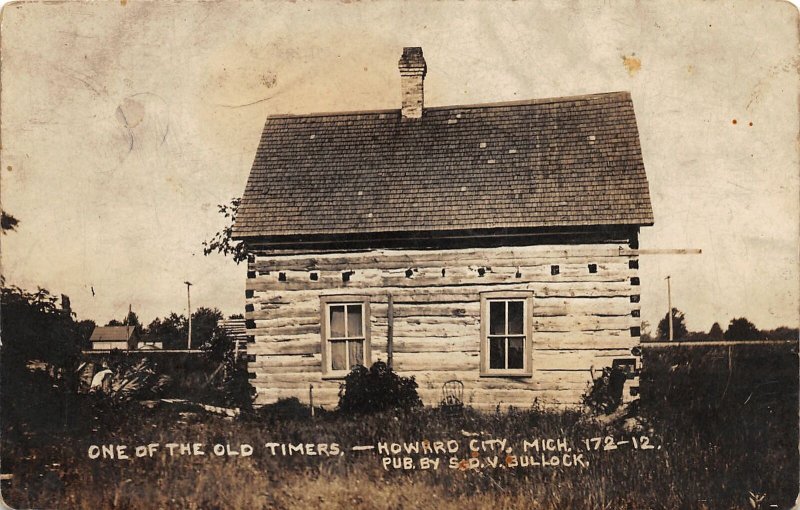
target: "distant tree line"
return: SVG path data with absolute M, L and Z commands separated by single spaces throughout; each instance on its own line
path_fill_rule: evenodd
M 0 406 L 3 410 L 0 427 L 7 436 L 9 423 L 18 432 L 20 423 L 65 423 L 68 408 L 77 403 L 77 369 L 85 359 L 80 350 L 90 348 L 90 337 L 97 325 L 93 320 L 77 320 L 64 295 L 60 307 L 57 297 L 41 287 L 32 292 L 7 283 L 0 274 L 0 329 L 2 336 L 0 347 L 0 388 Z M 250 406 L 253 389 L 249 384 L 245 359 L 234 354 L 235 343 L 219 326 L 224 314 L 218 309 L 201 307 L 192 313 L 192 348 L 205 350 L 205 358 L 225 369 L 216 371 L 215 387 L 223 393 L 226 405 Z M 144 327 L 136 313 L 130 312 L 121 320 L 110 320 L 107 325 L 132 326 L 143 341 L 163 343 L 163 347 L 169 349 L 183 349 L 187 348 L 188 322 L 186 316 L 171 313 L 163 318 L 157 318 Z M 5 235 L 18 229 L 19 220 L 2 210 L 0 234 Z M 244 318 L 240 313 L 230 318 Z
M 138 316 L 135 312 L 131 312 L 121 320 L 111 320 L 105 325 L 110 326 L 132 326 L 142 342 L 162 342 L 164 349 L 187 349 L 188 321 L 185 315 L 172 312 L 162 318 L 155 318 L 146 326 L 142 325 Z M 218 323 L 225 317 L 219 309 L 213 308 L 200 307 L 192 313 L 192 339 L 191 348 L 196 349 L 210 345 L 217 333 Z M 235 315 L 230 318 L 242 317 L 239 315 Z
M 718 321 L 713 324 L 708 332 L 700 331 L 689 331 L 686 325 L 685 314 L 676 308 L 672 308 L 672 314 L 673 340 L 678 341 L 762 340 L 797 340 L 800 335 L 798 328 L 781 327 L 769 330 L 760 330 L 754 324 L 744 317 L 732 319 L 724 331 Z M 658 324 L 655 337 L 643 333 L 642 341 L 669 341 L 669 314 L 665 314 Z

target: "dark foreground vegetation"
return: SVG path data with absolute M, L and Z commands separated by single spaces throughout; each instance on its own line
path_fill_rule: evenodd
M 537 407 L 493 413 L 480 413 L 467 409 L 453 413 L 413 406 L 408 411 L 386 410 L 371 414 L 316 411 L 314 417 L 298 401 L 285 401 L 233 419 L 158 403 L 152 407 L 135 401 L 101 405 L 89 396 L 64 396 L 43 373 L 31 373 L 29 384 L 37 384 L 36 401 L 3 392 L 2 470 L 15 476 L 3 485 L 3 500 L 15 508 L 169 508 L 192 509 L 241 508 L 440 508 L 713 509 L 792 508 L 798 490 L 798 370 L 796 345 L 723 348 L 644 349 L 647 370 L 642 376 L 642 401 L 617 419 L 599 418 L 585 412 L 549 413 Z M 487 451 L 470 454 L 466 446 L 473 438 L 481 441 L 504 438 L 519 452 L 523 441 L 538 438 L 566 439 L 571 447 L 581 450 L 588 466 L 469 468 L 468 459 L 491 459 L 497 452 Z M 458 453 L 440 455 L 443 464 L 435 470 L 385 468 L 377 451 L 350 452 L 350 446 L 421 440 L 456 440 L 461 446 Z M 157 454 L 124 460 L 89 459 L 90 445 L 128 445 L 130 455 L 135 445 L 160 444 Z M 266 443 L 315 445 L 336 443 L 344 455 L 329 456 L 314 446 L 315 455 L 272 455 Z M 206 455 L 166 455 L 166 443 L 201 443 Z M 618 441 L 646 436 L 653 450 L 621 445 L 615 450 L 603 450 L 606 435 Z M 230 451 L 241 452 L 242 443 L 253 446 L 252 456 L 213 455 L 213 444 L 228 445 Z M 35 419 L 44 405 L 51 419 Z M 464 462 L 448 468 L 449 456 Z M 598 438 L 586 451 L 584 439 Z

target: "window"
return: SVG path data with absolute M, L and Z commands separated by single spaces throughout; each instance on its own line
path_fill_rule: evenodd
M 343 377 L 356 365 L 370 366 L 369 325 L 369 303 L 366 298 L 349 296 L 322 297 L 321 309 L 322 357 L 324 374 L 334 377 Z
M 518 292 L 506 293 L 484 293 L 481 298 L 481 374 L 489 376 L 495 375 L 504 376 L 524 376 L 531 375 L 531 322 L 529 318 L 532 304 L 532 292 Z

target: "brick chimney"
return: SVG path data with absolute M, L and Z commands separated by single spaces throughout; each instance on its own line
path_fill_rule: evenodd
M 424 102 L 424 86 L 423 84 L 427 69 L 423 54 L 421 47 L 405 47 L 402 55 L 399 61 L 398 66 L 401 76 L 402 108 L 401 110 L 403 119 L 418 119 L 422 117 Z

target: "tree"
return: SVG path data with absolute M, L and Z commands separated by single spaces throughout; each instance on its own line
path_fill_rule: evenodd
M 214 252 L 221 253 L 226 256 L 231 256 L 237 264 L 247 258 L 246 246 L 244 241 L 234 241 L 232 238 L 232 232 L 233 228 L 241 201 L 241 198 L 236 197 L 230 200 L 230 204 L 218 204 L 219 213 L 223 215 L 228 221 L 228 225 L 218 232 L 209 240 L 203 242 L 204 249 L 203 251 L 206 256 Z
M 651 334 L 651 326 L 648 321 L 642 320 L 641 325 L 641 332 L 640 341 L 644 343 L 650 342 L 654 341 Z
M 144 335 L 147 342 L 162 342 L 165 349 L 182 349 L 186 348 L 187 337 L 188 333 L 188 323 L 185 316 L 173 313 L 162 319 L 158 318 L 154 319 L 147 327 Z
M 730 322 L 727 330 L 724 335 L 725 340 L 755 340 L 760 339 L 761 334 L 754 324 L 745 318 L 734 318 Z
M 34 359 L 63 368 L 67 367 L 77 359 L 81 342 L 81 332 L 70 314 L 62 313 L 56 305 L 57 298 L 41 287 L 35 292 L 27 292 L 15 286 L 2 288 L 2 331 L 3 335 L 2 354 L 4 367 L 17 362 L 23 363 Z
M 0 402 L 4 424 L 14 424 L 3 429 L 3 434 L 16 434 L 20 431 L 50 427 L 58 429 L 67 424 L 70 408 L 74 405 L 77 386 L 76 370 L 80 357 L 81 331 L 70 313 L 66 313 L 56 306 L 57 298 L 41 287 L 34 293 L 12 286 L 2 288 L 1 313 L 2 345 L 0 349 L 0 375 L 1 383 Z
M 137 314 L 130 310 L 122 325 L 129 326 L 127 325 L 133 326 L 135 332 L 140 338 L 143 333 L 143 327 L 140 322 Z
M 673 328 L 673 338 L 678 340 L 687 338 L 688 332 L 687 328 L 685 324 L 685 314 L 676 308 L 672 308 Z M 661 341 L 669 341 L 669 314 L 665 314 L 665 315 L 658 324 L 657 333 L 657 339 Z
M 252 402 L 255 395 L 255 390 L 250 383 L 248 373 L 246 358 L 237 355 L 235 348 L 235 340 L 227 334 L 223 328 L 216 326 L 211 337 L 202 347 L 208 359 L 219 364 L 219 368 L 215 371 L 220 376 L 214 380 L 216 388 L 222 393 L 225 405 L 236 406 L 248 410 L 252 410 Z
M 138 316 L 134 311 L 130 311 L 127 315 L 122 321 L 115 319 L 110 320 L 105 326 L 127 326 L 129 325 L 133 327 L 135 333 L 141 338 L 144 333 L 144 328 L 141 324 L 139 320 Z
M 80 336 L 80 345 L 81 349 L 89 349 L 91 346 L 89 341 L 92 333 L 96 327 L 96 323 L 92 320 L 83 320 L 77 323 Z
M 218 322 L 224 318 L 222 312 L 216 308 L 210 309 L 211 308 L 199 307 L 192 315 L 192 348 L 198 348 L 211 342 L 213 336 L 217 330 Z
M 797 340 L 800 335 L 800 330 L 797 328 L 791 328 L 783 326 L 772 330 L 767 330 L 761 331 L 763 338 L 769 340 Z
M 709 340 L 708 333 L 701 331 L 690 331 L 684 339 L 688 341 L 699 342 L 704 342 Z
M 709 341 L 718 341 L 723 340 L 724 334 L 719 323 L 715 322 L 709 331 L 708 336 Z

